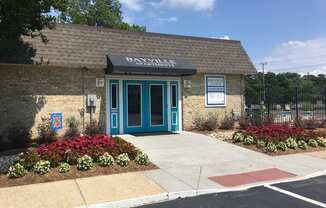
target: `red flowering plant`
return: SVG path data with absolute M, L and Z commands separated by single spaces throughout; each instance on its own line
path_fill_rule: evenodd
M 110 137 L 106 135 L 96 135 L 92 136 L 82 136 L 73 138 L 65 139 L 61 139 L 49 144 L 43 144 L 39 146 L 36 150 L 39 155 L 52 155 L 53 152 L 57 152 L 61 157 L 63 161 L 66 153 L 71 151 L 77 153 L 79 154 L 77 155 L 82 155 L 86 154 L 90 152 L 90 150 L 99 149 L 108 151 L 111 151 L 116 148 L 116 141 Z
M 252 136 L 256 139 L 259 140 L 263 140 L 273 142 L 285 141 L 286 140 L 290 137 L 296 138 L 300 138 L 304 136 L 305 132 L 306 131 L 302 128 L 294 128 L 284 125 L 266 125 L 262 126 L 258 126 L 250 127 L 245 130 L 245 134 L 248 135 Z

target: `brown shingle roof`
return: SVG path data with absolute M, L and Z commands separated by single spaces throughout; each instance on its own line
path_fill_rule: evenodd
M 54 30 L 45 30 L 44 33 L 49 41 L 47 44 L 42 43 L 39 38 L 26 38 L 25 40 L 31 43 L 36 51 L 36 56 L 33 58 L 36 63 L 42 60 L 50 65 L 57 66 L 82 67 L 95 68 L 105 68 L 107 65 L 106 55 L 110 54 L 119 55 L 132 55 L 148 57 L 175 58 L 188 60 L 197 68 L 198 72 L 209 73 L 242 74 L 256 73 L 256 70 L 239 41 L 183 36 L 153 33 L 133 32 L 111 29 L 69 24 L 58 24 Z

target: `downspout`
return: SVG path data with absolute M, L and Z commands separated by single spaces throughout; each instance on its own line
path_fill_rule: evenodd
M 241 116 L 244 116 L 245 100 L 244 93 L 244 75 L 241 75 L 240 78 L 240 88 L 241 104 Z

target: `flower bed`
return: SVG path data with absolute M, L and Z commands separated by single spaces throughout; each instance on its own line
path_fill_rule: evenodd
M 96 135 L 94 136 L 83 136 L 66 139 L 61 139 L 49 144 L 43 144 L 36 148 L 27 151 L 21 154 L 17 161 L 9 168 L 6 175 L 0 175 L 0 186 L 17 185 L 57 180 L 82 176 L 83 177 L 87 176 L 87 172 L 91 172 L 91 175 L 96 175 L 96 171 L 100 174 L 134 171 L 157 168 L 154 164 L 150 163 L 148 156 L 144 153 L 137 149 L 133 145 L 118 137 L 113 138 L 106 135 Z
M 315 131 L 311 130 L 307 130 L 300 128 L 292 128 L 287 126 L 277 125 L 266 125 L 264 126 L 247 128 L 246 130 L 242 131 L 235 132 L 233 135 L 233 143 L 235 143 L 248 148 L 271 154 L 282 154 L 295 153 L 305 151 L 311 151 L 326 150 L 326 136 L 325 132 Z

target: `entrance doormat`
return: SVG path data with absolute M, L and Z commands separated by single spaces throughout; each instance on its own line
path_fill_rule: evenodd
M 177 134 L 179 133 L 169 132 L 146 132 L 144 133 L 130 133 L 130 135 L 132 135 L 136 137 L 152 136 L 167 135 L 172 135 Z
M 285 178 L 295 177 L 297 175 L 275 168 L 270 168 L 272 169 L 267 169 L 256 171 L 237 174 L 218 176 L 209 177 L 209 179 L 223 186 L 228 187 L 238 186 L 247 184 L 260 182 L 264 181 L 268 181 L 280 179 Z

